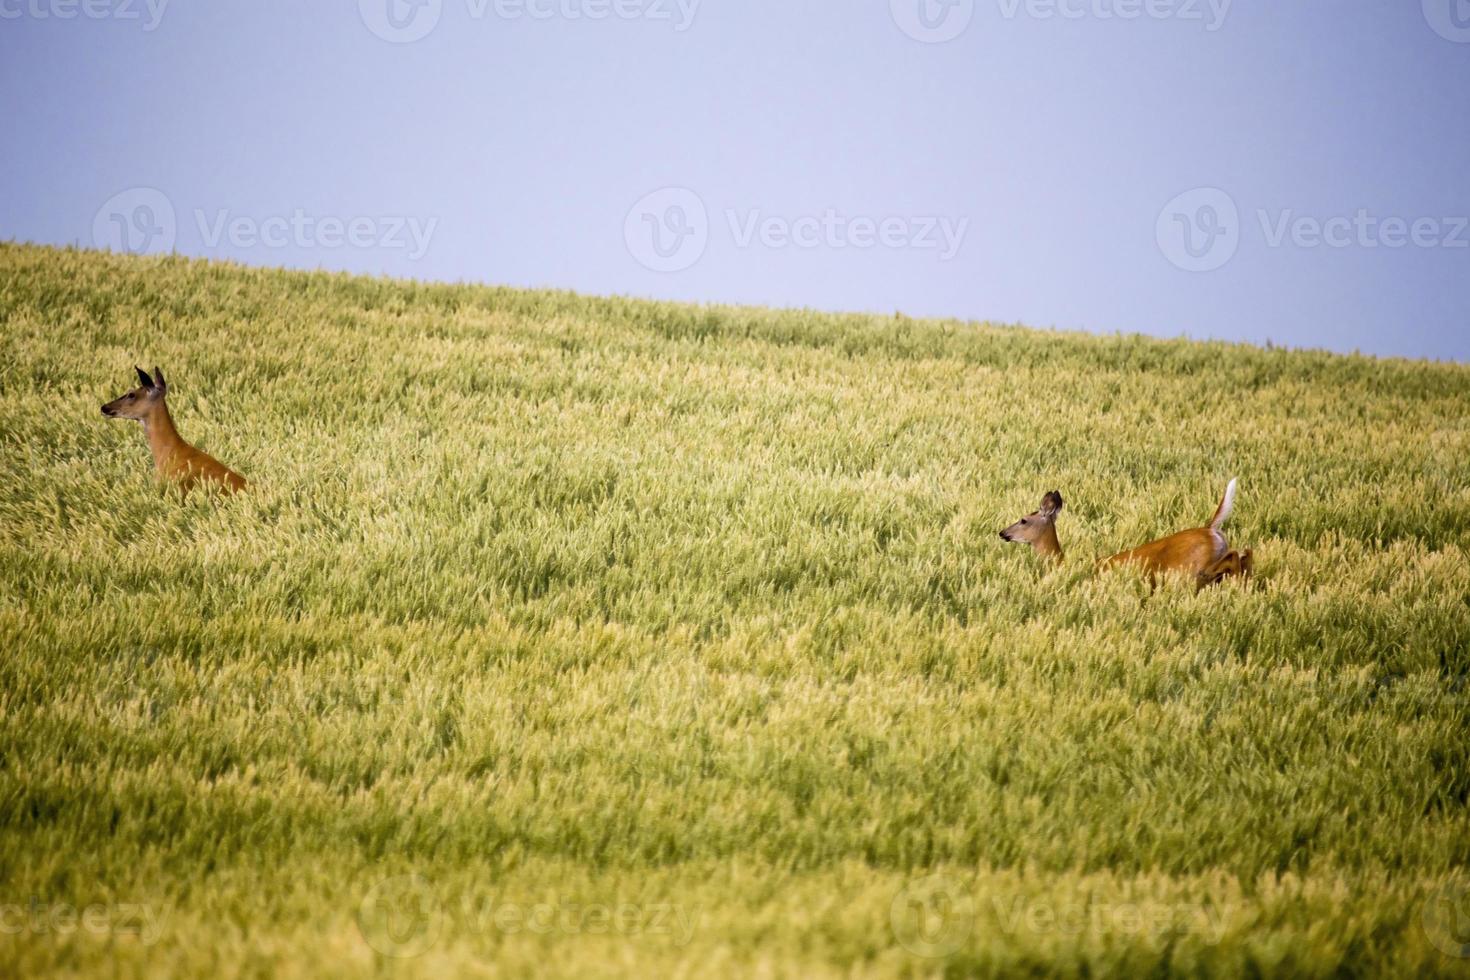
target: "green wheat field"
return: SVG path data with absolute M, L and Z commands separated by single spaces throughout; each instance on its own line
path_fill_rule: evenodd
M 2 244 L 0 261 L 0 975 L 844 976 L 1466 975 L 1470 966 L 1470 375 L 1466 366 L 909 318 L 674 304 L 478 286 L 438 285 Z M 1091 571 L 1093 559 L 1208 519 L 1228 478 L 1240 478 L 1230 543 L 1256 550 L 1257 579 L 1204 590 Z M 164 368 L 180 432 L 252 481 L 240 497 L 161 494 L 138 426 L 101 417 L 99 405 L 134 385 L 133 365 Z M 1066 563 L 1050 569 L 996 532 L 1060 489 Z

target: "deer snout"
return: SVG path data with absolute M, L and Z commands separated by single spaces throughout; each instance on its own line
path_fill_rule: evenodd
M 1003 530 L 999 532 L 999 537 L 1003 540 L 1008 542 L 1012 540 L 1009 536 L 1008 531 Z
M 104 416 L 111 417 L 116 417 L 116 410 L 112 408 L 110 404 L 103 404 L 101 407 L 101 412 Z

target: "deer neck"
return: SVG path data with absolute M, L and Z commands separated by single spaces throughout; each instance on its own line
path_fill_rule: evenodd
M 1036 540 L 1033 544 L 1034 549 L 1044 557 L 1060 561 L 1063 557 L 1063 551 L 1056 533 L 1054 526 L 1048 526 Z
M 147 441 L 155 461 L 156 470 L 163 472 L 169 459 L 182 447 L 186 444 L 175 427 L 166 404 L 160 401 L 157 408 L 142 420 Z

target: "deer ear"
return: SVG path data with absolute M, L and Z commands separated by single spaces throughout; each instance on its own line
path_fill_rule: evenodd
M 143 387 L 151 389 L 155 387 L 152 378 L 140 367 L 134 367 L 140 382 Z
M 1054 515 L 1063 509 L 1064 503 L 1060 493 L 1054 490 L 1047 493 L 1044 497 L 1041 505 L 1040 512 L 1045 515 Z
M 156 387 L 160 390 L 166 390 L 167 384 L 161 368 L 155 366 L 153 374 L 156 382 Z

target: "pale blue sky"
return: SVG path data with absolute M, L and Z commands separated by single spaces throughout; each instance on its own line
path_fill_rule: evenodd
M 1468 360 L 1470 348 L 1470 0 L 1396 0 L 1392 3 L 1138 0 L 331 0 L 0 0 L 0 78 L 5 115 L 0 237 L 33 242 L 175 250 L 244 262 L 674 298 L 961 317 L 1103 331 L 1121 330 Z

